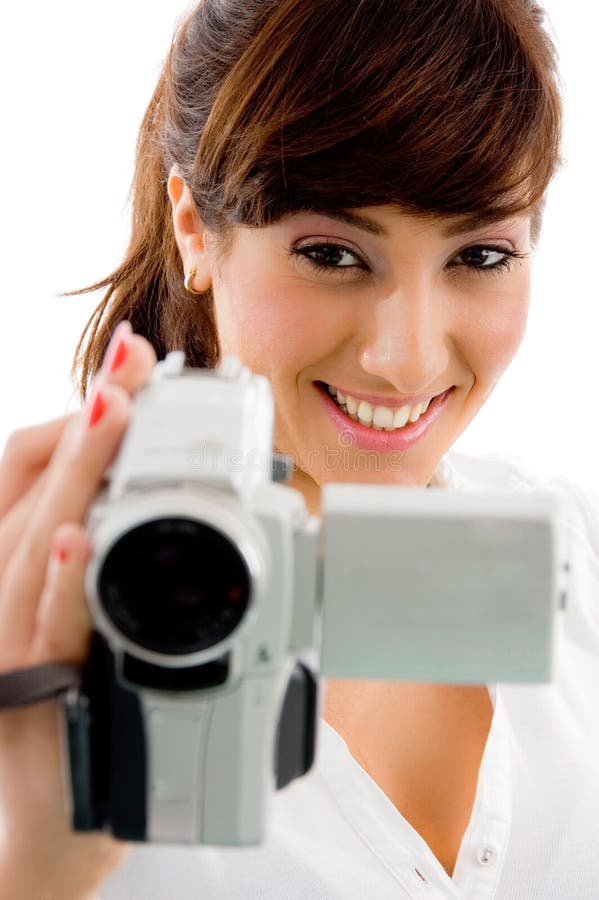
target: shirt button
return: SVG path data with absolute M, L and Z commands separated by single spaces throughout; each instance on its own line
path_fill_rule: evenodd
M 479 848 L 478 855 L 478 860 L 481 865 L 488 866 L 494 864 L 496 857 L 496 849 L 492 846 L 486 845 Z

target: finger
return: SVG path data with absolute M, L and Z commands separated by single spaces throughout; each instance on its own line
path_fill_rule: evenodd
M 92 544 L 83 526 L 76 523 L 64 523 L 55 531 L 52 540 L 45 581 L 37 612 L 28 664 L 36 665 L 52 661 L 62 661 L 80 664 L 87 656 L 92 623 L 85 595 L 85 571 L 92 552 Z
M 62 417 L 37 425 L 17 430 L 10 435 L 5 445 L 0 464 L 0 518 L 4 517 L 17 500 L 26 493 L 48 464 L 69 422 L 81 413 L 75 412 L 66 417 Z M 156 363 L 156 354 L 150 343 L 140 335 L 133 334 L 129 322 L 124 319 L 115 329 L 107 349 L 102 368 L 102 376 L 105 381 L 119 385 L 133 396 L 148 380 Z
M 31 639 L 38 602 L 43 586 L 52 534 L 62 522 L 83 522 L 87 510 L 101 484 L 105 472 L 115 455 L 125 430 L 130 411 L 131 400 L 127 393 L 117 385 L 98 382 L 81 418 L 77 420 L 73 432 L 65 435 L 52 461 L 46 486 L 6 567 L 0 590 L 0 638 L 4 647 L 11 645 L 17 654 L 25 653 Z M 90 424 L 90 414 L 101 412 L 101 417 Z
M 46 469 L 63 433 L 73 419 L 82 413 L 73 413 L 72 415 L 14 432 L 8 440 L 0 466 L 0 519 L 4 518 L 31 490 Z M 134 394 L 149 379 L 156 363 L 156 355 L 152 346 L 139 335 L 131 334 L 131 327 L 128 322 L 122 322 L 115 331 L 103 368 L 106 372 L 106 381 L 119 385 L 130 394 Z M 0 571 L 13 550 L 14 540 L 18 537 L 28 510 L 32 510 L 39 493 L 37 488 L 20 508 L 18 513 L 10 523 L 0 525 Z M 5 539 L 8 533 L 14 536 L 13 541 Z
M 103 360 L 100 374 L 105 381 L 121 385 L 132 395 L 143 386 L 150 376 L 157 361 L 156 354 L 151 344 L 143 337 L 132 332 L 130 324 L 126 319 L 118 324 L 113 333 Z
M 47 468 L 42 471 L 26 493 L 14 502 L 10 509 L 0 521 L 0 576 L 4 571 L 7 563 L 13 554 L 16 547 L 28 522 L 35 510 L 49 478 L 49 469 Z
M 36 426 L 14 433 L 10 457 L 7 462 L 14 472 L 15 484 L 7 483 L 5 508 L 0 519 L 0 574 L 4 571 L 7 560 L 11 557 L 29 518 L 33 513 L 48 480 L 48 467 L 52 453 L 56 451 L 58 439 L 70 425 L 70 420 L 82 416 L 80 412 L 68 417 L 64 417 L 42 426 Z M 110 375 L 113 383 L 121 382 L 124 389 L 133 394 L 143 378 L 150 376 L 156 355 L 146 340 L 140 337 L 140 342 L 129 357 L 124 371 Z
M 25 494 L 34 481 L 38 478 L 41 471 L 47 466 L 68 421 L 74 417 L 75 413 L 67 417 L 62 417 L 40 424 L 17 430 L 10 435 L 5 445 L 0 464 L 0 519 L 6 512 L 18 498 Z

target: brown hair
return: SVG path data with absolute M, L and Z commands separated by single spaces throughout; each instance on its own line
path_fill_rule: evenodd
M 178 30 L 140 130 L 132 192 L 132 235 L 124 263 L 109 277 L 85 290 L 108 288 L 79 341 L 72 370 L 80 369 L 81 395 L 100 364 L 114 326 L 124 317 L 153 344 L 160 359 L 172 348 L 184 349 L 189 365 L 214 366 L 219 352 L 210 292 L 197 302 L 182 285 L 182 265 L 175 242 L 165 181 L 176 162 L 206 226 L 225 239 L 234 223 L 260 227 L 301 208 L 324 211 L 392 203 L 415 213 L 493 218 L 531 209 L 538 233 L 544 193 L 560 161 L 561 104 L 554 46 L 543 24 L 544 13 L 533 0 L 327 0 L 202 0 Z

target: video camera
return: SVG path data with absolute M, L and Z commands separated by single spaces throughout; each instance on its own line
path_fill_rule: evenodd
M 85 585 L 95 629 L 81 686 L 67 691 L 63 703 L 73 827 L 78 830 L 105 830 L 124 840 L 223 845 L 259 844 L 264 838 L 271 793 L 311 770 L 315 756 L 323 676 L 478 684 L 493 681 L 548 681 L 551 677 L 555 614 L 559 604 L 562 553 L 551 496 L 502 492 L 478 494 L 386 484 L 329 483 L 322 487 L 322 517 L 310 516 L 301 493 L 285 484 L 293 461 L 273 452 L 274 404 L 268 378 L 251 373 L 236 357 L 226 357 L 217 369 L 186 369 L 182 352 L 173 352 L 157 365 L 151 380 L 135 397 L 130 424 L 109 475 L 88 516 L 87 527 L 94 546 Z

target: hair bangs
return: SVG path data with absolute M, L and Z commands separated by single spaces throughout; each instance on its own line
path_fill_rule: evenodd
M 230 74 L 222 103 L 216 102 L 196 162 L 210 173 L 213 186 L 225 200 L 223 212 L 229 222 L 262 226 L 298 209 L 332 209 L 389 204 L 426 214 L 499 217 L 538 207 L 559 161 L 561 105 L 550 37 L 523 15 L 521 3 L 460 1 L 417 4 L 396 2 L 360 2 L 339 27 L 340 3 L 317 6 L 307 25 L 304 3 L 283 3 Z M 265 57 L 264 43 L 277 37 L 276 51 Z M 323 34 L 332 36 L 323 46 Z

